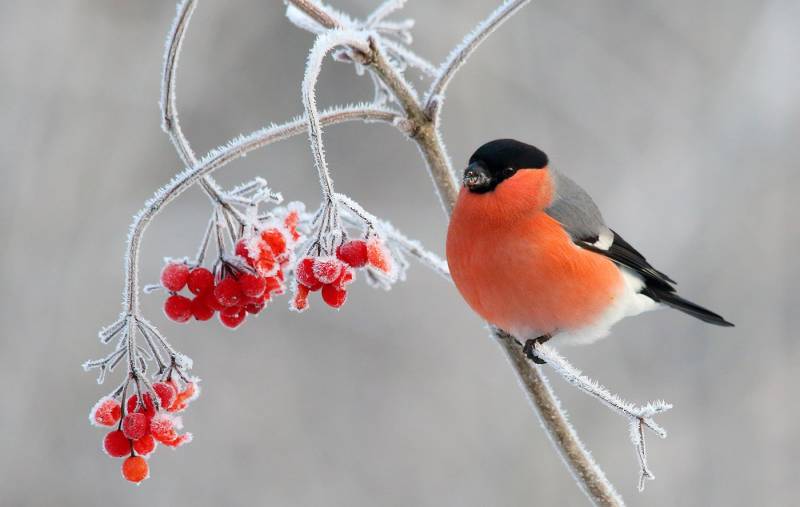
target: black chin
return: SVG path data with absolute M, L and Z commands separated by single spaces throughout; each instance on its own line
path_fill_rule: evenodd
M 484 194 L 493 191 L 496 187 L 498 183 L 492 181 L 482 184 L 475 184 L 471 185 L 466 183 L 465 186 L 470 193 L 480 194 Z

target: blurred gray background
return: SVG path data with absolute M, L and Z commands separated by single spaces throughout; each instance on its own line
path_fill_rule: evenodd
M 340 314 L 319 303 L 302 316 L 286 311 L 284 300 L 233 333 L 214 322 L 181 326 L 167 322 L 160 312 L 161 295 L 146 296 L 144 310 L 194 361 L 205 391 L 183 418 L 197 440 L 176 452 L 160 449 L 151 461 L 152 478 L 137 488 L 120 479 L 118 462 L 100 454 L 101 430 L 87 426 L 86 412 L 114 383 L 98 386 L 79 364 L 105 353 L 94 333 L 118 316 L 124 242 L 132 213 L 181 167 L 160 126 L 157 105 L 163 40 L 174 14 L 173 1 L 88 1 L 32 2 L 5 0 L 0 4 L 0 230 L 2 234 L 0 370 L 0 503 L 4 506 L 87 505 L 299 505 L 475 506 L 580 505 L 587 503 L 554 453 L 500 351 L 450 285 L 416 265 L 406 283 L 385 294 L 358 283 Z M 736 329 L 715 328 L 668 310 L 620 323 L 610 338 L 589 347 L 562 350 L 576 365 L 630 401 L 666 398 L 676 406 L 660 420 L 670 433 L 668 440 L 649 439 L 652 469 L 659 479 L 636 493 L 637 464 L 623 419 L 551 376 L 551 380 L 587 446 L 631 505 L 797 505 L 800 456 L 796 383 L 800 350 L 796 336 L 800 238 L 796 212 L 800 126 L 800 4 L 792 0 L 641 1 L 535 0 L 482 46 L 451 85 L 443 116 L 443 134 L 457 169 L 483 141 L 509 135 L 542 146 L 557 166 L 592 192 L 610 224 L 678 282 L 684 295 L 717 310 L 737 324 Z M 189 30 L 179 73 L 178 102 L 187 136 L 200 154 L 234 136 L 301 113 L 299 85 L 311 36 L 286 22 L 281 2 L 202 0 Z M 326 145 L 338 188 L 441 253 L 446 224 L 415 146 L 388 126 L 349 124 L 326 129 Z M 227 186 L 261 174 L 288 197 L 317 205 L 318 191 L 306 140 L 302 136 L 236 161 L 217 176 Z M 193 253 L 209 212 L 205 198 L 195 188 L 164 211 L 145 236 L 142 278 L 155 282 L 163 257 Z M 436 63 L 498 2 L 415 1 L 403 13 L 417 19 L 415 47 Z M 371 85 L 345 65 L 325 62 L 319 104 L 329 105 L 370 98 Z M 335 0 L 335 4 L 356 16 L 368 14 L 373 1 Z

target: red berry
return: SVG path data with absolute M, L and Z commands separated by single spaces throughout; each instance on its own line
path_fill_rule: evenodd
M 241 257 L 250 262 L 250 256 L 249 251 L 247 246 L 248 244 L 248 240 L 244 238 L 240 238 L 237 242 L 235 246 L 235 254 Z
M 176 322 L 182 323 L 188 321 L 192 315 L 191 300 L 183 296 L 177 295 L 171 295 L 166 300 L 164 304 L 164 312 L 168 318 Z
M 349 268 L 343 269 L 341 274 L 333 283 L 334 286 L 340 289 L 344 289 L 346 285 L 350 284 L 354 279 L 354 274 L 353 270 Z
M 335 281 L 340 275 L 343 267 L 343 263 L 337 259 L 332 257 L 328 257 L 326 258 L 315 258 L 313 265 L 313 272 L 317 280 L 323 284 L 329 284 Z
M 309 257 L 305 257 L 298 262 L 295 275 L 299 283 L 312 291 L 318 290 L 322 287 L 322 283 L 317 279 L 313 269 L 315 262 L 314 258 Z
M 291 235 L 293 240 L 297 241 L 301 237 L 297 230 L 297 225 L 299 221 L 299 215 L 297 211 L 291 211 L 285 216 L 284 223 Z
M 293 309 L 299 312 L 304 311 L 308 306 L 308 301 L 307 301 L 310 290 L 303 285 L 297 284 L 295 295 L 292 302 L 292 309 Z
M 146 435 L 141 438 L 133 442 L 133 449 L 138 455 L 143 456 L 147 456 L 155 450 L 156 444 L 155 440 L 152 435 Z
M 215 311 L 220 311 L 226 307 L 221 305 L 214 294 L 213 290 L 200 296 L 205 305 Z
M 191 312 L 195 319 L 199 321 L 206 321 L 212 318 L 215 312 L 214 308 L 211 308 L 207 303 L 207 299 L 205 295 L 201 295 L 194 298 L 191 302 Z
M 102 398 L 96 403 L 91 412 L 90 417 L 92 424 L 99 426 L 113 426 L 121 418 L 121 404 L 116 400 L 109 397 Z
M 131 456 L 124 461 L 122 467 L 122 474 L 124 478 L 131 482 L 137 483 L 138 484 L 149 477 L 149 467 L 146 460 L 140 456 Z
M 150 431 L 153 437 L 160 442 L 166 443 L 171 441 L 178 437 L 172 416 L 163 413 L 159 413 L 151 420 L 150 427 Z
M 133 395 L 127 399 L 126 408 L 128 413 L 139 412 L 144 413 L 148 418 L 153 416 L 156 412 L 150 392 L 143 395 L 143 406 L 138 405 L 138 395 Z
M 187 265 L 175 262 L 169 262 L 162 270 L 160 279 L 163 287 L 170 291 L 175 292 L 180 291 L 186 285 L 189 275 L 189 269 Z
M 204 294 L 213 290 L 214 284 L 214 276 L 208 269 L 201 267 L 191 269 L 187 284 L 190 291 L 196 295 Z
M 122 431 L 126 437 L 133 440 L 137 440 L 147 434 L 149 430 L 149 424 L 148 417 L 143 413 L 136 412 L 127 414 L 123 419 L 122 424 Z
M 264 275 L 268 275 L 272 273 L 276 265 L 275 255 L 267 244 L 261 241 L 262 246 L 259 252 L 259 255 L 253 264 L 258 273 Z
M 179 391 L 176 399 L 172 406 L 169 408 L 169 412 L 178 412 L 186 408 L 189 402 L 198 396 L 199 392 L 194 383 L 187 383 L 183 390 Z M 177 384 L 174 383 L 174 379 L 170 381 L 175 385 L 177 391 Z
M 244 308 L 246 312 L 255 315 L 259 313 L 264 309 L 265 305 L 263 302 L 261 303 L 251 303 L 247 304 Z
M 104 451 L 111 457 L 122 457 L 131 453 L 131 441 L 125 436 L 123 432 L 119 430 L 109 432 L 105 437 L 103 444 Z
M 322 291 L 322 298 L 328 305 L 334 308 L 340 308 L 345 302 L 347 295 L 346 290 L 339 288 L 332 284 L 323 286 Z
M 338 247 L 336 253 L 337 258 L 338 258 L 350 266 L 356 268 L 360 268 L 366 265 L 368 261 L 367 242 L 362 240 L 350 240 Z
M 164 382 L 153 383 L 153 390 L 158 397 L 161 409 L 167 409 L 172 405 L 177 397 L 177 393 L 174 387 L 168 383 Z
M 281 232 L 277 228 L 273 228 L 262 231 L 261 238 L 270 248 L 275 255 L 280 255 L 286 251 L 286 240 Z
M 389 253 L 381 240 L 378 238 L 373 237 L 367 242 L 368 263 L 375 268 L 386 273 L 391 272 L 391 258 Z
M 188 433 L 177 436 L 174 440 L 168 442 L 164 442 L 165 445 L 175 448 L 187 443 L 191 442 L 192 438 L 192 434 Z
M 232 328 L 236 328 L 245 320 L 246 314 L 245 309 L 240 307 L 229 307 L 221 311 L 219 317 L 221 323 L 227 327 Z
M 225 307 L 232 307 L 238 304 L 242 296 L 241 290 L 239 285 L 235 279 L 230 277 L 222 280 L 220 282 L 214 289 L 214 294 L 219 304 Z
M 257 298 L 263 295 L 266 288 L 266 282 L 265 278 L 248 273 L 244 273 L 238 278 L 238 283 L 242 294 L 247 297 Z
M 267 277 L 265 280 L 266 287 L 265 288 L 265 294 L 270 295 L 268 294 L 274 293 L 281 294 L 285 290 L 283 284 L 280 279 L 276 276 L 277 277 Z M 281 273 L 281 277 L 283 272 L 278 272 Z

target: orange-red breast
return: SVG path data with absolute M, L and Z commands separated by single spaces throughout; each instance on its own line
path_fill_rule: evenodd
M 526 341 L 526 351 L 532 356 L 532 343 L 555 336 L 574 343 L 588 343 L 606 335 L 613 324 L 621 319 L 664 305 L 677 309 L 711 324 L 726 326 L 732 325 L 720 316 L 678 296 L 671 278 L 651 266 L 639 252 L 605 224 L 600 211 L 587 193 L 569 178 L 549 167 L 547 155 L 533 146 L 509 138 L 484 143 L 471 157 L 463 178 L 463 185 L 451 217 L 447 237 L 447 259 L 455 285 L 472 309 L 489 322 Z

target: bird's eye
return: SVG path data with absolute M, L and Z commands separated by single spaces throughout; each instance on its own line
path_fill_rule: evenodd
M 503 173 L 505 177 L 509 177 L 513 175 L 516 171 L 516 169 L 512 167 L 506 167 L 503 172 Z

